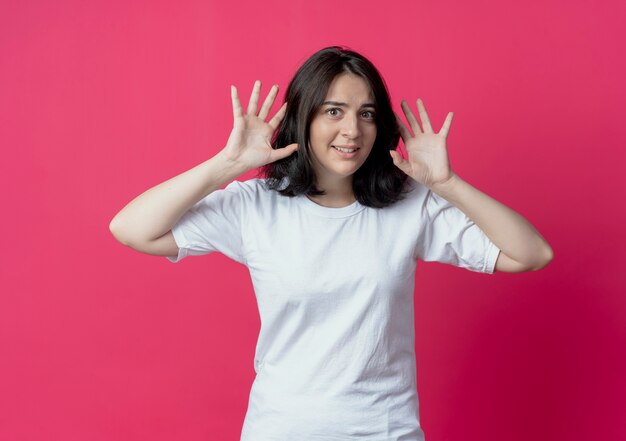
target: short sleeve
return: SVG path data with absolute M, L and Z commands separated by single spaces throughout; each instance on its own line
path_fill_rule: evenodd
M 476 224 L 459 209 L 442 197 L 429 190 L 426 196 L 425 207 L 426 218 L 418 240 L 416 252 L 417 257 L 425 261 L 435 261 L 449 264 L 477 272 L 493 274 L 497 258 L 500 250 L 485 234 Z
M 188 256 L 198 256 L 217 251 L 240 263 L 245 263 L 242 235 L 242 184 L 238 181 L 233 181 L 226 188 L 215 190 L 186 211 L 171 230 L 179 250 L 177 257 L 166 256 L 169 261 L 176 263 Z

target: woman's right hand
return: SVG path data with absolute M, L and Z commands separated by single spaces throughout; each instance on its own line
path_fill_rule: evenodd
M 282 148 L 273 149 L 271 145 L 272 136 L 286 112 L 286 102 L 269 122 L 265 122 L 274 101 L 278 93 L 278 85 L 273 85 L 257 116 L 257 109 L 260 95 L 261 83 L 258 79 L 255 82 L 246 114 L 244 115 L 236 87 L 231 85 L 231 93 L 234 121 L 234 126 L 225 147 L 222 152 L 227 159 L 249 170 L 256 168 L 289 156 L 298 148 L 298 144 L 291 144 Z

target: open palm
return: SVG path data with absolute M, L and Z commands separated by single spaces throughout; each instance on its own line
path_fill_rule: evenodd
M 231 87 L 231 95 L 234 121 L 232 130 L 224 150 L 227 158 L 244 166 L 248 169 L 259 167 L 291 155 L 298 148 L 297 144 L 291 144 L 283 148 L 273 149 L 271 145 L 272 136 L 286 112 L 287 102 L 283 104 L 279 110 L 269 122 L 265 122 L 274 101 L 278 92 L 278 85 L 273 85 L 257 116 L 257 111 L 260 95 L 261 83 L 258 79 L 254 85 L 246 113 L 244 114 L 235 85 Z
M 406 127 L 400 118 L 396 115 L 397 120 L 400 127 L 400 134 L 403 140 L 408 156 L 406 160 L 396 151 L 390 150 L 395 165 L 416 181 L 430 188 L 447 181 L 455 174 L 451 169 L 447 153 L 446 140 L 454 113 L 449 112 L 439 133 L 434 133 L 427 113 L 422 101 L 418 98 L 417 105 L 423 130 L 420 126 L 415 116 L 406 101 L 402 100 L 401 106 L 413 133 Z

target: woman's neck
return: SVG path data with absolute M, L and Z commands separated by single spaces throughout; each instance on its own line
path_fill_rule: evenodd
M 350 176 L 350 179 L 346 179 L 321 182 L 316 183 L 317 188 L 325 191 L 325 195 L 308 196 L 312 201 L 320 205 L 331 208 L 339 208 L 347 206 L 357 201 L 352 188 L 352 180 Z

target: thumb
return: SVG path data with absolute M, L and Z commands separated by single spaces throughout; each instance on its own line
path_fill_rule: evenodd
M 298 144 L 297 143 L 293 143 L 286 146 L 282 148 L 280 148 L 273 150 L 272 155 L 272 162 L 285 158 L 289 156 L 295 152 L 298 148 Z
M 410 172 L 409 161 L 406 160 L 402 158 L 401 154 L 394 150 L 389 150 L 389 152 L 392 158 L 394 164 L 404 172 L 407 174 Z

